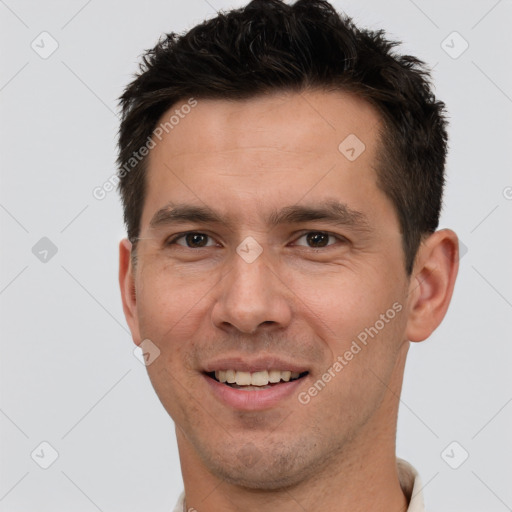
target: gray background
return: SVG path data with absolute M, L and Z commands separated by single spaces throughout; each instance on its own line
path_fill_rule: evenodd
M 1 264 L 0 511 L 170 511 L 182 487 L 173 423 L 160 405 L 142 365 L 133 355 L 134 347 L 123 317 L 117 282 L 117 243 L 124 234 L 119 200 L 115 191 L 99 202 L 91 193 L 115 172 L 115 146 L 118 123 L 116 100 L 136 69 L 137 57 L 164 32 L 185 30 L 222 8 L 245 5 L 245 1 L 204 0 L 135 2 L 90 0 L 52 1 L 0 0 L 1 66 L 0 70 Z M 403 50 L 419 56 L 433 66 L 437 95 L 447 103 L 451 120 L 447 186 L 442 226 L 456 229 L 465 247 L 453 301 L 446 319 L 429 341 L 411 346 L 398 425 L 398 455 L 410 461 L 421 472 L 428 511 L 512 511 L 511 463 L 512 391 L 510 384 L 512 291 L 511 226 L 512 201 L 511 148 L 512 134 L 511 1 L 340 0 L 333 3 L 367 27 L 386 29 L 392 37 L 404 40 Z M 46 470 L 39 466 L 52 463 L 52 449 L 40 442 L 47 441 L 59 456 Z M 57 51 L 48 56 L 54 41 L 58 43 Z

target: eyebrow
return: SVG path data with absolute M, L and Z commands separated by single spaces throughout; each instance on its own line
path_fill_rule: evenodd
M 354 228 L 367 231 L 370 230 L 370 224 L 367 216 L 363 213 L 350 208 L 345 204 L 336 200 L 329 200 L 321 205 L 310 206 L 306 205 L 297 205 L 287 206 L 278 211 L 272 213 L 268 220 L 271 225 L 302 223 L 319 220 L 326 221 L 333 224 Z
M 183 204 L 176 204 L 171 202 L 154 214 L 149 224 L 151 228 L 156 228 L 167 224 L 192 222 L 201 223 L 209 223 L 213 224 L 218 223 L 227 223 L 215 211 L 207 207 Z
M 363 231 L 370 231 L 370 224 L 365 214 L 350 208 L 345 204 L 336 200 L 329 200 L 320 205 L 291 205 L 275 211 L 268 216 L 267 223 L 273 227 L 284 224 L 295 224 L 313 221 L 322 220 L 335 225 L 343 226 Z M 188 223 L 221 224 L 232 227 L 233 223 L 230 219 L 224 218 L 218 213 L 209 207 L 186 204 L 177 204 L 171 202 L 154 214 L 149 223 L 151 228 L 156 228 L 170 224 Z

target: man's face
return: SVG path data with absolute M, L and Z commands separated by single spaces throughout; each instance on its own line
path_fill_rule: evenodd
M 161 353 L 148 367 L 149 376 L 162 403 L 176 424 L 180 452 L 214 474 L 233 483 L 264 488 L 296 483 L 354 450 L 371 449 L 370 440 L 380 435 L 392 436 L 407 345 L 406 336 L 408 286 L 399 223 L 391 202 L 377 186 L 376 155 L 380 121 L 375 111 L 366 103 L 345 93 L 312 91 L 259 97 L 245 101 L 201 100 L 152 150 L 148 162 L 147 189 L 133 276 L 135 295 L 130 323 L 135 343 L 149 338 Z M 302 375 L 296 380 L 247 389 L 216 381 L 214 371 L 239 370 L 240 374 L 227 373 L 244 384 L 248 371 L 278 370 Z M 267 384 L 265 372 L 253 377 Z M 179 104 L 161 118 L 167 120 Z M 271 375 L 287 379 L 288 373 Z

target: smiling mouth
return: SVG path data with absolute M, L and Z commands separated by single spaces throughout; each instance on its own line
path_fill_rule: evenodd
M 302 378 L 309 374 L 307 371 L 301 373 L 288 371 L 275 370 L 251 372 L 231 370 L 219 370 L 217 371 L 207 372 L 206 375 L 216 381 L 232 388 L 248 391 L 256 391 L 266 389 L 288 382 L 294 381 Z

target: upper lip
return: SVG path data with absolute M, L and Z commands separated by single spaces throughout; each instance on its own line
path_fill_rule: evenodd
M 221 370 L 230 370 L 250 372 L 276 370 L 297 372 L 302 373 L 308 370 L 306 366 L 292 362 L 282 358 L 269 356 L 252 359 L 234 356 L 236 357 L 226 357 L 213 360 L 205 364 L 204 371 L 208 373 Z

